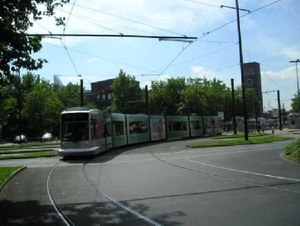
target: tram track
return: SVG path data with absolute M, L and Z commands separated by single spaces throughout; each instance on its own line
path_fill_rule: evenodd
M 281 176 L 271 175 L 226 167 L 216 164 L 208 163 L 204 161 L 200 161 L 194 158 L 199 157 L 203 159 L 203 157 L 230 154 L 242 154 L 248 152 L 245 150 L 236 150 L 233 152 L 227 154 L 225 150 L 220 153 L 196 153 L 188 152 L 192 155 L 182 156 L 183 153 L 182 148 L 186 145 L 180 142 L 172 145 L 164 144 L 159 144 L 151 148 L 146 152 L 154 159 L 151 161 L 158 161 L 170 166 L 180 169 L 203 175 L 237 183 L 245 184 L 247 188 L 265 188 L 297 194 L 300 194 L 300 190 L 283 187 L 283 185 L 296 184 L 300 183 L 300 179 L 283 177 Z M 109 194 L 88 175 L 90 170 L 88 167 L 94 164 L 90 159 L 83 161 L 77 169 L 82 172 L 82 182 L 86 181 L 86 183 L 95 189 L 91 189 L 97 192 L 92 194 L 100 198 L 101 202 L 108 202 L 115 206 L 114 211 L 123 211 L 132 216 L 131 218 L 137 219 L 137 221 L 142 222 L 138 225 L 161 225 L 161 224 L 153 220 L 121 201 L 119 201 Z M 55 170 L 60 167 L 60 163 L 58 163 L 52 167 L 47 176 L 47 192 L 50 201 L 57 214 L 65 225 L 71 226 L 76 225 L 77 222 L 69 219 L 68 214 L 64 212 L 63 207 L 60 206 L 59 199 L 55 200 L 55 193 L 51 191 L 51 181 L 55 179 Z M 274 180 L 272 184 L 262 183 L 255 180 L 244 179 L 239 176 L 232 176 L 228 173 L 233 173 L 249 174 L 256 177 L 270 178 Z M 195 164 L 195 165 L 190 166 L 173 162 L 180 160 Z M 208 170 L 199 169 L 196 165 L 207 167 Z M 210 169 L 221 170 L 225 173 L 218 173 L 214 170 L 210 171 Z M 255 152 L 262 151 L 260 150 L 255 150 Z M 281 183 L 283 181 L 288 183 Z M 278 180 L 280 183 L 276 183 Z
M 144 225 L 161 226 L 161 224 L 160 224 L 138 212 L 123 204 L 115 199 L 111 196 L 105 192 L 91 180 L 88 176 L 86 171 L 86 167 L 88 164 L 90 160 L 86 160 L 82 165 L 82 173 L 83 173 L 86 180 L 93 188 L 97 190 L 97 196 L 100 196 L 103 201 L 103 202 L 108 201 L 115 205 L 115 206 L 121 210 L 125 211 L 132 216 L 140 221 L 139 225 Z M 53 192 L 51 192 L 51 181 L 53 176 L 53 172 L 59 167 L 60 163 L 58 163 L 52 167 L 47 176 L 46 183 L 46 188 L 48 196 L 49 199 L 55 211 L 59 217 L 62 221 L 64 225 L 70 226 L 74 226 L 77 224 L 71 220 L 63 210 L 58 203 L 58 200 L 56 200 L 53 194 Z
M 198 170 L 167 161 L 170 160 L 182 160 L 194 163 L 200 165 L 208 167 L 222 170 L 230 172 L 235 172 L 243 174 L 247 174 L 260 177 L 269 178 L 275 179 L 281 181 L 286 181 L 291 184 L 295 183 L 300 183 L 300 179 L 294 178 L 290 178 L 279 176 L 253 172 L 249 171 L 236 169 L 207 163 L 189 159 L 196 156 L 184 157 L 174 157 L 162 158 L 155 154 L 155 151 L 157 151 L 158 147 L 156 147 L 151 151 L 151 155 L 157 160 L 173 167 L 197 173 L 211 177 L 219 178 L 219 179 L 231 181 L 250 185 L 254 187 L 265 187 L 271 189 L 279 190 L 289 192 L 300 194 L 300 190 L 285 188 L 280 187 L 275 185 L 277 184 L 275 183 L 272 185 L 260 183 L 254 181 L 242 179 L 235 177 L 226 176 L 219 174 L 213 173 L 206 171 Z M 170 153 L 175 154 L 173 155 L 178 155 L 178 153 L 173 151 L 179 147 L 172 146 Z M 212 156 L 210 155 L 199 155 L 195 157 Z M 240 153 L 245 153 L 245 151 L 241 151 Z M 221 153 L 222 156 L 226 153 Z M 217 154 L 211 154 L 214 155 L 219 155 Z M 234 154 L 233 152 L 229 154 Z M 182 146 L 184 145 L 179 145 Z
M 55 200 L 55 199 L 51 191 L 51 187 L 50 185 L 52 176 L 55 169 L 61 163 L 58 163 L 52 167 L 47 176 L 47 179 L 46 184 L 48 197 L 53 207 L 57 214 L 63 222 L 65 225 L 70 226 L 74 226 L 73 222 L 68 218 L 66 214 L 64 214 L 64 213 Z

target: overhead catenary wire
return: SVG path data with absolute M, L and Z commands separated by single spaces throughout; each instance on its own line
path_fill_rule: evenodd
M 211 55 L 224 50 L 232 47 L 238 44 L 236 43 L 231 45 L 230 45 L 220 49 L 207 53 L 197 57 L 195 57 L 191 59 L 181 62 L 178 63 L 173 65 L 173 67 L 181 65 L 186 63 L 191 62 L 198 59 L 209 56 L 210 55 Z
M 160 77 L 173 63 L 189 46 L 193 43 L 189 43 L 189 45 L 183 48 L 175 57 L 160 73 L 159 74 Z
M 223 28 L 236 21 L 238 19 L 234 19 L 230 21 L 210 31 L 203 33 L 202 36 L 196 37 L 198 38 L 194 41 L 196 42 L 210 34 L 219 30 Z M 252 11 L 247 11 L 247 13 L 239 17 L 241 18 L 246 16 L 250 14 L 251 13 L 256 12 L 262 9 L 272 5 L 282 0 L 277 0 L 273 2 L 265 5 L 256 9 Z M 187 49 L 190 45 L 189 45 L 181 51 L 168 65 L 160 74 L 160 75 L 166 71 L 179 56 L 180 56 L 183 51 Z M 196 2 L 198 1 L 194 1 L 192 2 Z M 222 4 L 220 7 L 222 8 Z
M 185 0 L 183 1 L 190 2 L 203 5 L 213 7 L 219 8 L 221 6 L 212 4 L 201 2 L 203 1 L 189 0 Z
M 184 36 L 186 35 L 180 36 L 173 36 L 153 35 L 135 35 L 115 34 L 83 34 L 75 33 L 71 34 L 55 33 L 50 33 L 52 34 L 46 33 L 37 33 L 35 34 L 25 33 L 25 36 L 29 36 L 46 37 L 100 37 L 105 38 L 103 37 L 110 38 L 141 38 L 154 39 L 158 39 L 159 41 L 166 40 L 171 41 L 176 40 L 180 40 L 184 41 L 187 40 L 194 41 L 192 40 L 197 40 L 197 37 L 189 36 Z
M 83 5 L 76 4 L 76 6 L 90 10 L 96 12 L 107 15 L 113 17 L 128 21 L 139 24 L 145 26 L 153 28 L 170 33 L 178 35 L 180 35 L 184 36 L 184 35 L 177 32 L 176 32 L 162 28 L 152 25 L 135 20 L 123 17 L 115 14 L 109 13 L 99 10 L 94 9 L 86 6 L 81 6 Z
M 153 73 L 158 72 L 154 70 L 153 70 L 138 66 L 134 65 L 119 61 L 114 60 L 104 57 L 93 54 L 88 53 L 78 50 L 70 48 L 68 48 L 68 51 L 76 52 L 84 55 L 90 56 L 104 60 L 115 63 L 120 64 L 131 67 L 138 69 L 141 69 L 148 72 Z M 60 48 L 65 48 L 60 46 L 61 45 L 57 45 L 50 43 L 44 42 L 45 44 L 53 46 Z
M 75 64 L 70 54 L 69 53 L 69 52 L 66 46 L 62 40 L 63 39 L 60 39 L 63 46 L 66 51 L 67 54 L 76 72 L 79 77 L 81 77 L 80 73 L 79 73 Z
M 199 41 L 199 38 L 202 38 L 207 35 L 210 34 L 215 31 L 222 28 L 222 27 L 226 26 L 231 23 L 235 21 L 236 20 L 233 20 L 217 28 L 206 33 L 204 33 L 204 36 L 202 37 L 198 37 L 198 39 L 196 39 L 196 41 Z M 189 45 L 182 50 L 180 52 L 167 66 L 163 71 L 162 73 L 169 68 L 174 61 L 181 55 L 183 51 L 187 49 L 190 45 Z M 255 12 L 266 7 L 276 3 L 282 0 L 278 0 L 276 1 L 261 7 L 255 10 L 252 10 L 251 13 Z M 70 53 L 69 55 L 68 50 L 64 44 L 64 48 L 68 51 L 67 52 L 70 59 Z M 72 63 L 75 67 L 75 69 L 79 75 L 78 71 L 73 61 L 72 61 L 73 63 Z M 120 36 L 125 37 L 130 37 L 130 35 L 128 36 L 120 34 Z M 54 36 L 52 33 L 52 35 L 48 34 L 47 36 Z M 120 17 L 118 18 L 125 19 L 127 18 Z M 164 29 L 160 29 L 162 30 L 169 31 L 165 29 Z M 170 32 L 178 34 L 177 32 Z M 154 38 L 160 37 L 162 36 L 157 36 Z M 134 22 L 138 22 L 138 23 L 140 22 L 136 21 Z M 148 39 L 148 36 L 144 36 L 147 37 Z M 74 4 L 75 6 L 75 1 Z M 94 9 L 89 9 L 92 10 Z M 140 23 L 143 24 L 145 23 Z M 85 8 L 87 8 L 86 6 Z M 248 15 L 247 13 L 246 15 Z M 113 16 L 112 14 L 111 16 Z M 116 16 L 115 14 L 114 16 Z M 113 37 L 112 35 L 111 37 Z M 131 37 L 133 37 L 132 35 Z M 135 37 L 137 37 L 136 35 Z M 181 36 L 180 38 L 182 38 Z
M 98 23 L 100 21 L 96 21 L 91 18 L 85 16 L 79 15 L 73 13 L 72 15 L 78 18 L 88 22 L 96 25 L 100 27 L 113 32 L 118 34 L 122 34 L 121 32 L 117 31 L 106 26 L 102 25 Z M 64 13 L 68 12 L 62 9 L 56 9 L 62 12 L 66 12 Z M 107 23 L 106 20 L 105 23 Z M 104 22 L 103 20 L 102 22 Z
M 64 34 L 67 27 L 69 21 L 73 10 L 76 2 L 76 0 L 74 0 L 70 11 L 68 15 L 68 17 L 63 30 L 63 32 Z

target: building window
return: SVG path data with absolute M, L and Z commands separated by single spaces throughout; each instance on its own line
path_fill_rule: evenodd
M 102 101 L 105 101 L 106 97 L 105 99 L 105 94 L 102 94 Z
M 112 99 L 112 96 L 110 92 L 108 95 L 107 93 L 107 99 L 110 100 Z

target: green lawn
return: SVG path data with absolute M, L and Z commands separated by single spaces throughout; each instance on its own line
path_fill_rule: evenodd
M 270 135 L 268 136 L 264 135 L 266 136 L 249 137 L 248 141 L 242 138 L 235 138 L 225 139 L 224 138 L 228 138 L 227 135 L 224 135 L 223 138 L 224 140 L 212 141 L 208 141 L 198 142 L 187 146 L 194 148 L 201 147 L 210 147 L 223 146 L 242 145 L 256 144 L 272 142 L 285 140 L 292 139 L 294 139 L 290 137 L 278 136 L 274 136 Z
M 16 171 L 22 167 L 0 167 L 0 188 L 1 188 L 4 182 Z
M 38 142 L 34 142 L 36 143 L 30 143 L 19 145 L 21 144 L 15 144 L 1 145 L 0 148 L 0 160 L 3 159 L 27 158 L 42 157 L 49 157 L 57 155 L 56 149 L 57 150 L 59 146 L 59 143 L 48 142 L 44 143 Z
M 242 133 L 238 133 L 240 134 L 223 135 L 211 137 L 213 139 L 224 139 L 239 138 L 244 138 L 245 135 Z M 267 136 L 271 134 L 263 133 L 248 133 L 248 137 L 256 137 Z
M 13 159 L 28 158 L 45 157 L 52 157 L 57 155 L 57 152 L 53 150 L 49 149 L 47 150 L 43 150 L 27 151 L 23 151 L 17 152 L 17 151 L 9 153 L 1 153 L 0 151 L 0 160 L 5 159 Z
M 300 139 L 296 140 L 298 141 L 292 143 L 288 145 L 284 148 L 284 153 L 288 158 L 297 162 L 300 163 Z

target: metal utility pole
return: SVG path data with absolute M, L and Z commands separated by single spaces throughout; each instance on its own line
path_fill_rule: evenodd
M 244 128 L 245 140 L 248 140 L 248 126 L 247 121 L 248 115 L 247 117 L 246 100 L 246 91 L 244 74 L 243 65 L 243 60 L 242 43 L 241 32 L 240 28 L 240 24 L 239 7 L 238 0 L 236 0 L 236 7 L 237 21 L 238 35 L 239 47 L 240 65 L 241 74 L 242 90 L 243 107 L 244 119 Z
M 278 106 L 279 116 L 278 114 L 279 120 L 279 130 L 282 130 L 282 119 L 281 121 L 282 116 L 281 111 L 280 96 L 280 92 L 281 91 L 277 90 L 277 94 Z
M 298 74 L 298 70 L 297 63 L 299 63 L 300 61 L 299 59 L 292 61 L 288 61 L 291 63 L 295 63 L 296 69 L 296 75 L 297 87 L 297 91 L 298 101 L 297 99 L 298 105 L 298 110 L 300 113 L 300 105 L 299 90 L 299 85 Z
M 146 84 L 145 89 L 145 97 L 146 111 L 145 113 L 148 115 L 149 113 L 149 102 L 148 91 L 148 87 Z
M 247 121 L 248 115 L 247 117 L 246 99 L 245 80 L 244 76 L 243 63 L 242 41 L 241 35 L 240 22 L 240 18 L 239 11 L 248 11 L 246 12 L 250 13 L 250 11 L 246 9 L 240 9 L 239 7 L 238 0 L 236 0 L 236 7 L 233 7 L 221 5 L 221 8 L 225 8 L 236 9 L 237 19 L 238 38 L 239 48 L 240 67 L 241 73 L 242 92 L 243 105 L 244 121 L 244 128 L 245 140 L 248 140 L 248 126 Z
M 235 98 L 234 83 L 234 79 L 231 79 L 231 86 L 232 100 L 233 120 L 233 126 L 234 134 L 237 134 L 236 125 L 236 119 L 235 104 Z
M 82 108 L 84 104 L 83 103 L 83 79 L 80 79 L 80 96 L 81 106 Z

